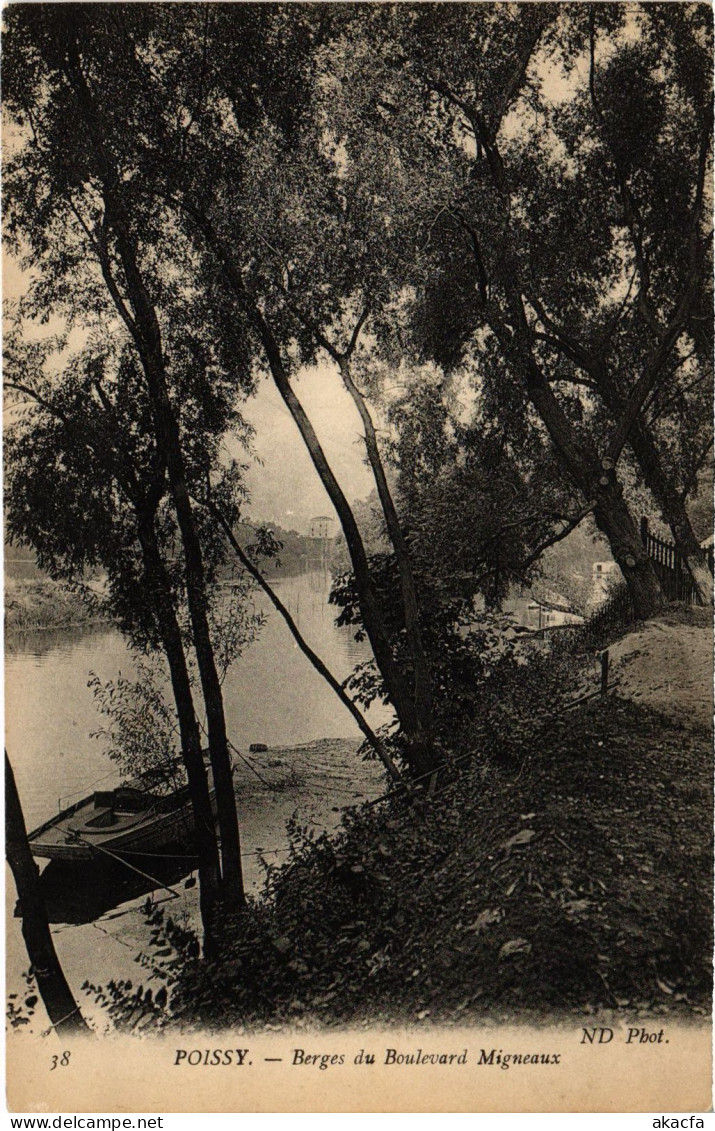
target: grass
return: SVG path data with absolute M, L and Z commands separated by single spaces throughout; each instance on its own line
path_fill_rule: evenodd
M 49 579 L 27 580 L 6 579 L 5 600 L 5 632 L 9 633 L 73 627 L 97 622 L 100 618 L 96 608 L 86 598 Z

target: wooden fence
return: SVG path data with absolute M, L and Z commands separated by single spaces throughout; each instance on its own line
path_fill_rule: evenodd
M 694 605 L 702 604 L 690 574 L 675 545 L 671 542 L 653 535 L 649 530 L 647 517 L 642 517 L 641 522 L 641 537 L 647 553 L 651 559 L 665 595 L 670 600 L 678 600 Z M 710 570 L 713 571 L 713 547 L 709 547 L 706 551 Z

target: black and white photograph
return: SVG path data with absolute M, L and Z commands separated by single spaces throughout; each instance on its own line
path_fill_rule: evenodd
M 2 11 L 3 466 L 5 598 L 6 1078 L 10 1112 L 708 1112 L 712 1104 L 713 804 L 713 12 L 709 2 L 297 2 L 8 3 Z

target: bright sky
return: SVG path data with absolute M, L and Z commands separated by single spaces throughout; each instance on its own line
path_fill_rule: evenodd
M 245 513 L 255 520 L 272 521 L 286 529 L 307 533 L 311 517 L 323 514 L 333 515 L 334 511 L 313 466 L 304 443 L 272 380 L 264 376 L 256 394 L 242 406 L 242 414 L 255 428 L 254 450 L 260 461 L 253 465 L 247 477 L 252 499 Z M 293 386 L 315 428 L 329 462 L 349 501 L 367 496 L 374 486 L 373 478 L 364 463 L 365 451 L 358 415 L 335 367 L 328 364 L 304 370 Z M 7 254 L 4 258 L 4 299 L 17 299 L 24 293 L 29 280 Z M 61 323 L 32 328 L 31 336 L 41 338 L 61 330 Z M 231 453 L 244 461 L 245 452 L 235 450 Z
M 271 519 L 284 528 L 306 533 L 310 517 L 334 512 L 311 461 L 304 443 L 272 380 L 262 378 L 257 394 L 242 406 L 243 415 L 256 428 L 255 451 L 264 464 L 252 467 L 248 479 L 252 500 L 246 512 L 254 519 Z M 305 370 L 293 385 L 313 425 L 333 471 L 350 501 L 367 496 L 374 485 L 370 471 L 364 464 L 365 452 L 359 418 L 348 394 L 343 387 L 336 369 L 326 365 Z

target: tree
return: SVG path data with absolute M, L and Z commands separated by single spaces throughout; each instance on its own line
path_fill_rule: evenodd
M 244 900 L 238 828 L 220 682 L 210 637 L 206 571 L 198 526 L 190 498 L 172 361 L 166 331 L 168 298 L 182 297 L 173 234 L 152 207 L 145 209 L 133 179 L 137 154 L 126 150 L 147 120 L 141 85 L 142 68 L 118 11 L 102 5 L 92 11 L 70 4 L 62 9 L 16 9 L 9 15 L 6 43 L 5 100 L 24 136 L 6 174 L 6 203 L 10 238 L 26 252 L 25 264 L 39 269 L 40 278 L 27 305 L 36 315 L 63 312 L 73 323 L 81 319 L 82 301 L 89 293 L 104 306 L 107 296 L 123 325 L 138 365 L 148 400 L 158 457 L 165 469 L 184 557 L 187 600 L 207 720 L 210 756 L 217 793 L 225 906 L 238 909 Z M 156 11 L 138 12 L 137 28 L 150 33 Z M 116 110 L 132 105 L 134 134 Z M 239 343 L 235 332 L 220 336 L 223 347 Z M 237 348 L 238 368 L 246 353 Z M 87 282 L 78 285 L 74 270 Z
M 22 912 L 22 930 L 36 982 L 52 1025 L 59 1033 L 88 1034 L 89 1029 L 73 996 L 58 959 L 52 938 L 40 886 L 38 867 L 33 858 L 28 843 L 26 826 L 11 764 L 5 751 L 6 854 L 15 882 Z
M 140 652 L 160 650 L 166 656 L 177 714 L 180 742 L 194 811 L 205 951 L 214 949 L 217 904 L 223 901 L 223 884 L 187 650 L 181 626 L 186 584 L 182 561 L 171 562 L 178 528 L 167 502 L 166 468 L 153 434 L 151 409 L 132 350 L 124 343 L 104 340 L 102 347 L 88 347 L 72 360 L 63 357 L 63 373 L 48 375 L 42 363 L 52 344 L 24 348 L 11 340 L 6 349 L 5 381 L 14 396 L 21 395 L 27 405 L 6 435 L 6 520 L 11 536 L 35 548 L 41 566 L 54 577 L 77 583 L 87 569 L 100 567 L 107 572 L 109 610 Z M 215 386 L 211 412 L 200 398 L 194 404 L 196 374 L 176 366 L 185 419 L 191 426 L 191 440 L 186 443 L 192 475 L 202 485 L 205 472 L 215 461 L 216 432 L 221 437 L 237 416 L 226 400 L 219 411 L 219 387 Z M 204 545 L 213 575 L 221 564 L 221 547 L 204 534 Z
M 433 254 L 427 257 L 415 318 L 432 325 L 421 346 L 450 365 L 466 359 L 480 332 L 496 340 L 547 429 L 565 469 L 593 508 L 642 615 L 661 600 L 622 494 L 616 467 L 627 442 L 665 515 L 703 596 L 713 588 L 672 474 L 658 449 L 662 443 L 646 414 L 661 394 L 693 380 L 692 368 L 683 365 L 696 354 L 709 366 L 711 347 L 701 319 L 709 304 L 710 259 L 705 192 L 712 128 L 709 68 L 710 16 L 706 13 L 645 6 L 630 10 L 608 5 L 553 8 L 541 4 L 538 10 L 482 10 L 456 17 L 453 10 L 426 8 L 422 20 L 405 20 L 401 41 L 410 73 L 427 100 L 423 128 L 433 138 L 436 160 L 454 167 L 453 187 L 430 226 Z M 572 88 L 567 104 L 553 101 L 544 75 L 548 68 L 568 74 Z M 513 72 L 505 86 L 496 82 L 505 65 L 504 36 L 512 45 Z M 489 64 L 476 63 L 475 44 L 489 45 Z M 694 429 L 681 418 L 681 451 Z M 609 42 L 599 59 L 598 34 Z
M 408 740 L 409 759 L 421 770 L 430 765 L 429 730 L 430 690 L 415 617 L 414 590 L 394 508 L 392 514 L 372 424 L 351 375 L 349 362 L 364 318 L 358 313 L 347 350 L 340 345 L 340 367 L 363 418 L 370 457 L 401 560 L 401 581 L 412 648 L 414 684 L 394 661 L 357 523 L 290 381 L 297 366 L 291 351 L 298 340 L 304 362 L 319 344 L 312 330 L 297 332 L 295 311 L 288 315 L 282 293 L 277 304 L 275 254 L 267 255 L 259 218 L 266 213 L 266 175 L 296 154 L 305 106 L 312 62 L 332 20 L 323 12 L 305 9 L 288 21 L 282 8 L 250 9 L 238 19 L 221 9 L 208 11 L 199 24 L 195 10 L 124 14 L 124 26 L 118 30 L 101 15 L 95 17 L 73 8 L 63 48 L 53 56 L 45 42 L 44 55 L 68 83 L 90 139 L 89 166 L 103 196 L 102 240 L 109 232 L 132 312 L 127 323 L 139 351 L 166 438 L 167 463 L 187 554 L 193 545 L 188 511 L 184 517 L 177 449 L 164 408 L 159 326 L 142 272 L 135 240 L 139 213 L 152 225 L 160 220 L 189 242 L 188 263 L 193 287 L 207 287 L 219 269 L 240 323 L 249 329 L 267 367 L 298 426 L 342 524 L 359 581 L 365 625 Z M 313 118 L 307 130 L 313 154 L 320 124 Z M 235 62 L 238 57 L 253 80 L 249 91 Z M 118 62 L 132 78 L 118 82 Z M 151 130 L 145 128 L 149 105 L 154 107 Z M 318 274 L 315 293 L 325 280 Z M 162 68 L 151 64 L 159 56 Z M 117 278 L 108 281 L 117 290 Z
M 396 433 L 393 453 L 398 473 L 398 497 L 418 573 L 439 582 L 443 595 L 454 601 L 460 595 L 467 616 L 477 595 L 483 598 L 487 609 L 497 610 L 515 585 L 528 585 L 543 552 L 569 534 L 585 517 L 589 509 L 580 507 L 573 491 L 564 484 L 547 442 L 528 425 L 523 404 L 514 404 L 509 412 L 494 413 L 486 396 L 476 397 L 469 384 L 438 374 L 422 373 L 389 411 Z M 499 364 L 499 358 L 483 352 L 480 365 Z
M 709 16 L 669 19 L 657 4 L 642 11 L 603 5 L 597 8 L 610 42 L 600 77 L 611 98 L 609 136 L 603 136 L 601 103 L 593 97 L 593 20 L 584 6 L 486 6 L 423 5 L 368 13 L 370 65 L 354 39 L 341 56 L 340 84 L 331 88 L 346 166 L 356 162 L 368 144 L 393 175 L 387 189 L 389 218 L 411 218 L 402 257 L 412 265 L 402 278 L 403 316 L 398 325 L 402 346 L 411 333 L 414 352 L 448 368 L 472 368 L 481 394 L 490 396 L 497 412 L 521 394 L 531 402 L 533 426 L 547 430 L 562 467 L 609 540 L 642 616 L 663 598 L 625 500 L 616 469 L 626 441 L 636 446 L 650 402 L 668 383 L 676 362 L 691 355 L 695 322 L 708 307 L 709 240 L 703 206 L 711 127 L 707 96 Z M 656 137 L 662 118 L 648 110 L 662 100 L 664 67 L 676 93 L 667 128 L 676 145 L 663 149 Z M 644 187 L 649 201 L 638 236 L 629 217 L 630 179 Z M 591 352 L 619 388 L 618 404 L 583 366 L 583 353 Z M 511 375 L 496 384 L 482 372 L 485 349 L 499 349 Z M 634 50 L 645 77 L 634 106 L 623 84 Z M 621 152 L 632 151 L 634 163 L 626 178 L 611 157 L 613 137 L 622 127 Z M 548 71 L 566 74 L 571 90 L 558 104 L 549 92 Z M 655 488 L 654 459 L 639 446 L 635 453 Z M 634 245 L 647 229 L 650 265 L 645 269 Z M 644 268 L 648 286 L 631 289 L 628 277 Z M 627 133 L 640 114 L 638 147 L 629 147 Z M 646 295 L 660 322 L 641 316 Z M 672 528 L 685 529 L 682 499 Z M 710 349 L 701 326 L 699 352 L 704 358 Z M 586 344 L 576 369 L 573 342 Z M 689 562 L 700 553 L 690 540 Z M 633 48 L 634 26 L 643 40 Z M 696 450 L 707 455 L 707 440 Z
M 709 349 L 701 331 L 707 261 L 703 202 L 711 125 L 702 98 L 702 40 L 708 32 L 700 17 L 677 19 L 605 5 L 598 17 L 581 6 L 427 5 L 394 8 L 97 6 L 13 12 L 5 78 L 10 104 L 29 135 L 18 167 L 10 169 L 9 228 L 31 245 L 34 264 L 45 267 L 45 290 L 57 292 L 59 274 L 90 249 L 115 308 L 141 361 L 187 560 L 187 591 L 217 779 L 227 781 L 226 739 L 218 679 L 211 653 L 197 513 L 189 494 L 166 340 L 166 290 L 223 297 L 214 327 L 218 338 L 234 337 L 245 361 L 244 382 L 258 367 L 269 372 L 301 434 L 338 515 L 351 559 L 364 627 L 403 729 L 406 759 L 418 773 L 431 768 L 432 675 L 424 643 L 413 557 L 390 484 L 373 409 L 383 368 L 409 355 L 472 372 L 476 394 L 498 415 L 519 403 L 535 441 L 548 434 L 561 466 L 562 494 L 579 496 L 566 521 L 590 509 L 608 539 L 642 616 L 663 598 L 624 495 L 618 468 L 628 442 L 655 485 L 660 467 L 664 500 L 674 481 L 658 434 L 656 460 L 636 451 L 649 411 L 658 411 L 695 467 L 703 449 L 685 425 L 684 392 L 668 410 L 656 403 L 692 340 L 699 359 Z M 398 660 L 357 521 L 296 392 L 294 376 L 321 355 L 329 357 L 356 405 L 396 570 L 406 645 Z M 636 178 L 643 180 L 653 201 L 672 183 L 677 162 L 689 171 L 677 214 L 662 243 L 663 267 L 645 263 L 643 222 L 632 213 Z M 653 160 L 663 67 L 672 68 L 678 91 L 668 137 L 696 111 L 676 159 Z M 633 50 L 644 81 L 634 104 L 640 144 L 631 146 L 622 111 Z M 560 66 L 571 76 L 569 112 L 563 115 L 541 82 L 547 67 Z M 226 811 L 227 849 L 234 872 L 240 866 Z M 610 335 L 603 356 L 591 347 L 606 326 Z M 601 60 L 596 45 L 601 25 L 611 47 Z M 583 359 L 585 351 L 607 375 L 598 381 Z M 67 243 L 67 228 L 84 236 L 80 252 Z M 669 209 L 651 208 L 654 233 Z M 685 235 L 687 264 L 672 264 Z M 562 235 L 577 233 L 567 263 Z M 631 267 L 640 275 L 639 291 L 627 287 Z M 642 36 L 634 49 L 627 17 Z M 529 126 L 532 113 L 544 127 L 543 136 Z M 678 484 L 672 513 L 688 484 Z M 578 211 L 586 191 L 594 207 Z
M 251 243 L 256 276 L 274 272 L 267 282 L 261 277 L 263 306 L 253 312 L 274 366 L 282 364 L 279 295 L 311 341 L 332 357 L 358 406 L 386 522 L 398 561 L 416 689 L 427 686 L 428 664 L 421 679 L 418 617 L 409 556 L 384 479 L 374 427 L 354 374 L 359 339 L 368 321 L 382 348 L 411 321 L 413 338 L 423 354 L 451 367 L 464 359 L 463 348 L 482 324 L 469 362 L 480 367 L 485 348 L 496 345 L 549 431 L 567 473 L 581 494 L 581 510 L 593 508 L 628 578 L 640 614 L 661 600 L 660 588 L 613 471 L 613 459 L 604 467 L 595 444 L 572 421 L 544 376 L 544 363 L 535 348 L 519 282 L 516 242 L 508 223 L 510 187 L 496 141 L 502 122 L 520 95 L 530 60 L 556 12 L 547 6 L 513 17 L 488 8 L 458 18 L 452 8 L 374 12 L 348 26 L 335 54 L 340 62 L 320 77 L 327 91 L 320 120 L 322 136 L 312 144 L 310 163 L 291 150 L 290 173 L 270 163 L 271 179 L 280 186 L 275 199 L 284 204 L 296 193 L 295 213 L 307 222 L 270 224 L 279 206 L 269 206 Z M 490 136 L 476 139 L 476 159 L 491 180 L 491 209 L 484 209 L 482 184 L 465 185 L 466 171 L 475 160 L 465 153 L 463 115 L 475 131 L 476 113 L 428 70 L 442 67 L 442 38 L 433 34 L 441 20 L 455 44 L 449 55 L 455 83 L 477 73 L 490 102 Z M 236 259 L 205 215 L 196 221 L 217 253 L 239 300 L 257 302 L 241 281 Z M 479 235 L 468 219 L 471 206 L 501 235 L 489 252 L 500 272 L 487 306 L 479 308 L 489 289 Z M 475 62 L 463 45 L 476 42 L 473 25 L 495 48 Z M 365 43 L 383 41 L 382 66 L 365 68 Z M 368 600 L 362 613 L 380 668 L 383 663 Z M 414 293 L 411 319 L 401 317 L 399 294 L 409 287 Z M 354 566 L 358 590 L 364 588 L 365 562 Z M 364 350 L 358 370 L 364 378 L 371 367 Z M 504 61 L 511 51 L 518 63 L 512 73 Z M 309 182 L 312 211 L 302 202 Z M 415 691 L 417 703 L 429 702 L 429 696 Z M 292 178 L 304 193 L 299 199 Z

